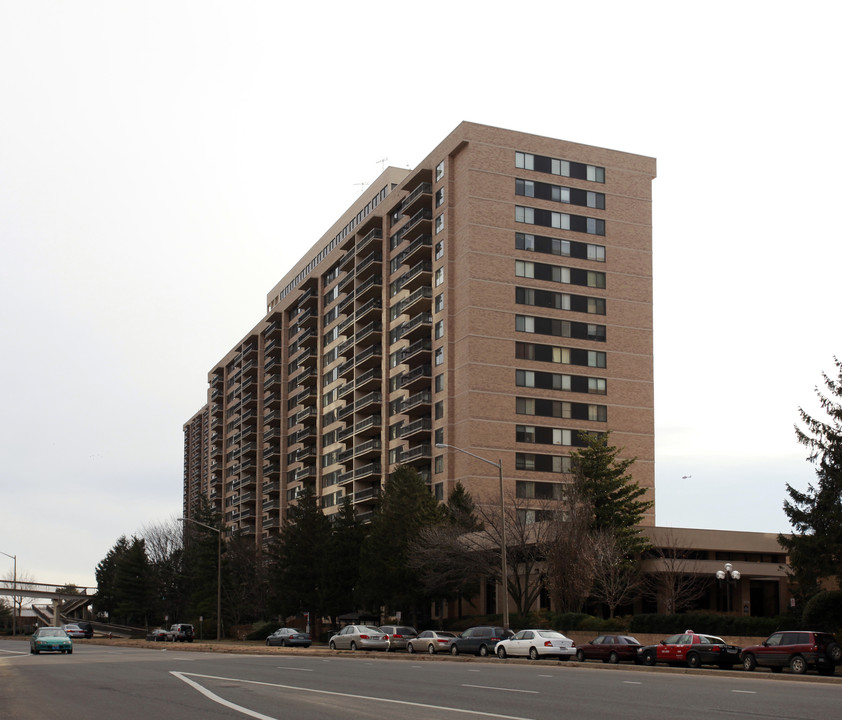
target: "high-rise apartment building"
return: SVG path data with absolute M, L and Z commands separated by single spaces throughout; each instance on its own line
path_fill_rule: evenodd
M 398 463 L 417 467 L 437 498 L 444 499 L 459 479 L 478 501 L 499 502 L 498 470 L 466 454 L 435 446 L 446 443 L 502 465 L 506 492 L 525 501 L 556 496 L 569 477 L 569 453 L 579 444 L 578 431 L 608 431 L 624 457 L 636 457 L 633 478 L 654 497 L 651 185 L 656 167 L 652 158 L 463 122 L 412 171 L 389 167 L 268 294 L 266 316 L 210 370 L 207 404 L 185 424 L 184 511 L 188 517 L 203 494 L 223 516 L 227 527 L 264 541 L 278 532 L 285 509 L 306 488 L 312 488 L 330 514 L 347 496 L 363 519 L 370 514 L 383 480 Z

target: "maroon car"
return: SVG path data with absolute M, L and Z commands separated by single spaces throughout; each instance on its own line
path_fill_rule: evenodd
M 772 672 L 779 672 L 786 666 L 795 674 L 803 674 L 809 668 L 815 668 L 820 675 L 834 675 L 836 665 L 842 663 L 842 648 L 831 634 L 811 631 L 782 631 L 774 633 L 761 644 L 744 648 L 741 655 L 742 664 L 745 670 L 752 671 L 758 666 L 769 667 Z
M 589 659 L 600 660 L 605 663 L 615 664 L 622 660 L 640 663 L 637 650 L 641 645 L 634 637 L 623 635 L 600 635 L 590 642 L 578 647 L 576 656 L 579 661 L 584 661 Z

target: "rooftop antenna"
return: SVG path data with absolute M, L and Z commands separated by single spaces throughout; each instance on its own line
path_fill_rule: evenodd
M 385 164 L 388 160 L 388 158 L 384 158 L 375 162 L 381 165 L 381 171 L 382 173 L 385 168 Z
M 366 182 L 361 182 L 357 183 L 354 183 L 354 185 L 359 187 L 360 188 L 359 192 L 362 193 L 368 185 L 368 183 Z

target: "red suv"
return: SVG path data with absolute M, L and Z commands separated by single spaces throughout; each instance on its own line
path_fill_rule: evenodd
M 794 674 L 804 674 L 808 668 L 814 668 L 822 675 L 834 675 L 836 665 L 842 663 L 842 648 L 831 634 L 811 631 L 781 631 L 773 634 L 762 644 L 743 648 L 741 658 L 744 669 L 750 671 L 759 666 L 769 667 L 772 672 L 779 672 L 787 665 Z

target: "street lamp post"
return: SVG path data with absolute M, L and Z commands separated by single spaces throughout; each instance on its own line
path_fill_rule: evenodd
M 222 532 L 218 529 L 190 518 L 184 517 L 177 519 L 181 522 L 190 522 L 218 533 L 218 566 L 217 589 L 217 640 L 221 641 L 221 552 L 221 538 Z
M 726 612 L 730 612 L 731 606 L 730 587 L 740 579 L 741 575 L 739 571 L 735 570 L 730 562 L 726 562 L 724 566 L 724 570 L 718 570 L 715 575 L 717 579 L 722 583 L 724 582 L 726 589 Z
M 498 468 L 500 496 L 501 528 L 501 573 L 502 599 L 503 625 L 505 629 L 509 629 L 508 589 L 507 582 L 508 578 L 507 565 L 506 520 L 502 467 L 502 459 L 495 462 L 458 447 L 443 443 L 436 443 L 436 448 L 444 449 L 445 448 L 460 452 Z
M 1 554 L 14 560 L 13 570 L 13 592 L 12 623 L 13 637 L 16 637 L 16 624 L 17 608 L 16 601 L 17 603 L 16 592 L 16 555 L 11 555 L 4 552 L 0 551 Z

